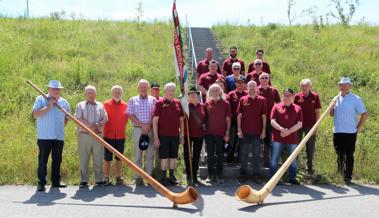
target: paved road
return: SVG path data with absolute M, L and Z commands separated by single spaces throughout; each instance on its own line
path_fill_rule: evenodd
M 49 217 L 59 218 L 68 217 L 80 218 L 111 217 L 151 217 L 169 218 L 206 217 L 210 218 L 227 217 L 250 217 L 289 217 L 293 218 L 316 217 L 352 217 L 379 218 L 379 186 L 355 185 L 349 187 L 329 185 L 321 186 L 277 186 L 263 205 L 252 205 L 236 201 L 233 194 L 238 185 L 235 181 L 227 184 L 214 186 L 200 186 L 196 188 L 201 195 L 199 201 L 191 205 L 184 205 L 174 210 L 170 201 L 160 195 L 150 187 L 119 186 L 107 187 L 92 187 L 86 190 L 80 190 L 75 186 L 71 186 L 65 189 L 48 188 L 46 193 L 35 193 L 35 186 L 0 186 L 0 217 L 8 218 L 17 217 L 30 218 L 34 217 L 38 218 Z M 185 187 L 175 187 L 173 191 L 182 191 Z

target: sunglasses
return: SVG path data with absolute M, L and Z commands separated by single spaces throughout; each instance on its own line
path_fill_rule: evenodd
M 240 68 L 233 68 L 233 70 L 240 70 Z
M 263 79 L 266 80 L 270 78 L 266 77 L 262 77 L 259 79 Z
M 253 65 L 262 65 L 262 63 L 256 63 Z

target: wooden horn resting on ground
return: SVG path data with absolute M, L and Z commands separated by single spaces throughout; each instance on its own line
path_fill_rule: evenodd
M 273 176 L 264 186 L 261 190 L 257 191 L 252 188 L 251 186 L 247 185 L 243 185 L 238 188 L 235 193 L 235 196 L 237 200 L 243 201 L 247 203 L 254 203 L 263 204 L 264 199 L 268 196 L 284 174 L 290 165 L 295 159 L 306 144 L 309 139 L 314 133 L 317 128 L 323 119 L 324 119 L 336 100 L 338 96 L 332 100 L 332 101 L 324 112 L 312 128 L 304 138 L 279 169 Z
M 72 115 L 66 111 L 61 107 L 59 105 L 55 104 L 56 107 L 65 114 L 67 115 L 76 123 L 82 128 L 86 130 L 90 135 L 121 160 L 130 168 L 144 179 L 155 189 L 164 196 L 173 202 L 175 208 L 179 204 L 188 204 L 193 202 L 198 199 L 198 194 L 195 188 L 190 186 L 184 191 L 180 193 L 176 193 L 172 192 L 164 186 L 162 185 L 152 177 L 119 152 L 110 145 L 99 136 Z M 48 98 L 46 94 L 40 89 L 34 85 L 31 81 L 27 81 L 27 83 L 37 90 L 40 94 L 46 98 Z

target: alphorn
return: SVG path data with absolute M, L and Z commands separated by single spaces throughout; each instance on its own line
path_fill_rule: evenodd
M 328 107 L 305 137 L 304 137 L 300 143 L 287 159 L 284 163 L 268 182 L 258 191 L 254 190 L 251 186 L 247 185 L 243 185 L 237 188 L 235 194 L 236 200 L 243 201 L 247 203 L 252 203 L 263 204 L 265 199 L 272 191 L 286 171 L 290 165 L 295 159 L 306 144 L 309 139 L 314 133 L 317 128 L 321 122 L 326 116 L 338 98 L 338 94 L 331 102 Z
M 107 149 L 110 151 L 121 160 L 130 168 L 136 173 L 144 179 L 156 190 L 161 194 L 173 202 L 173 206 L 175 207 L 179 204 L 190 204 L 198 199 L 198 194 L 195 188 L 190 186 L 184 191 L 180 193 L 175 193 L 171 191 L 157 181 L 143 170 L 136 165 L 122 154 L 115 149 L 99 136 L 77 119 L 76 117 L 69 113 L 57 104 L 54 105 L 82 128 L 86 130 L 88 133 L 90 135 Z M 44 97 L 48 100 L 48 96 L 40 89 L 30 81 L 26 82 L 35 89 Z

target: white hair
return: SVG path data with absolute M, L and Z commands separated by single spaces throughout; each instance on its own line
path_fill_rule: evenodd
M 89 85 L 88 85 L 84 88 L 84 92 L 90 91 L 91 90 L 95 92 L 96 94 L 96 90 L 95 86 Z
M 123 91 L 122 87 L 118 85 L 114 85 L 111 89 L 111 93 L 112 92 L 116 90 L 118 90 Z
M 241 64 L 239 62 L 235 62 L 232 64 L 232 68 L 236 67 L 236 66 L 240 68 L 241 68 Z
M 141 86 L 139 85 L 144 83 L 148 85 L 149 87 L 149 81 L 148 81 L 145 79 L 140 79 L 138 82 L 138 87 Z
M 254 62 L 254 64 L 259 62 L 262 63 L 264 62 L 260 59 L 256 59 Z
M 267 73 L 264 72 L 259 75 L 259 79 L 261 79 L 261 77 L 266 76 L 269 78 L 270 78 L 270 75 Z
M 216 83 L 212 84 L 209 88 L 207 92 L 207 99 L 212 100 L 216 99 L 214 97 L 210 95 L 211 91 L 211 90 L 216 89 L 220 92 L 218 93 L 222 93 L 220 95 L 220 99 L 225 100 L 226 98 L 225 94 L 221 87 L 221 86 Z
M 256 87 L 257 85 L 258 84 L 254 81 L 252 80 L 248 82 L 247 84 L 248 88 L 250 86 L 248 85 L 255 84 Z
M 312 83 L 310 79 L 308 77 L 307 79 L 303 79 L 300 83 L 300 86 L 304 84 L 308 84 L 308 85 L 312 86 Z
M 212 51 L 213 53 L 213 49 L 211 48 L 207 48 L 206 51 Z
M 164 91 L 165 91 L 170 88 L 176 89 L 176 87 L 175 83 L 170 82 L 170 83 L 165 84 L 164 87 Z

